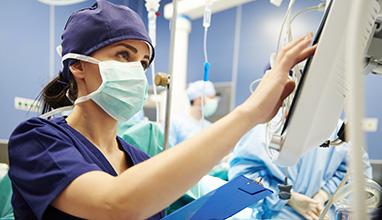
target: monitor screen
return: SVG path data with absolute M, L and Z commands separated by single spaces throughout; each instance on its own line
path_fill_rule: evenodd
M 305 75 L 308 74 L 310 65 L 313 57 L 309 57 L 311 58 L 308 58 L 303 70 L 299 84 L 297 86 L 294 98 L 293 99 L 292 103 L 288 112 L 288 116 L 282 130 L 282 134 L 284 134 L 285 130 L 286 130 L 289 123 L 290 119 L 293 115 L 295 107 L 296 107 L 297 103 L 299 97 L 304 83 Z M 325 11 L 324 15 L 321 21 L 313 41 L 313 45 L 317 44 L 318 43 L 323 29 L 332 5 L 332 1 L 330 1 L 328 6 Z

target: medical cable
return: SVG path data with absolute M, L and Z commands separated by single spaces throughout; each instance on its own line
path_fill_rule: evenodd
M 325 217 L 325 216 L 329 210 L 332 205 L 336 200 L 337 195 L 341 188 L 345 186 L 346 183 L 349 179 L 349 172 L 348 170 L 345 176 L 340 183 L 335 191 L 326 204 L 324 208 L 319 217 L 319 220 L 323 220 Z
M 211 24 L 212 11 L 211 8 L 212 4 L 212 0 L 205 0 L 205 6 L 203 18 L 204 35 L 203 40 L 203 46 L 204 62 L 203 66 L 204 68 L 203 81 L 204 81 L 202 98 L 201 105 L 201 109 L 202 121 L 204 121 L 205 117 L 204 111 L 206 98 L 205 95 L 206 87 L 206 83 L 209 79 L 209 73 L 211 65 L 208 61 L 208 51 L 207 46 L 208 34 L 208 30 Z M 203 127 L 204 129 L 204 125 L 203 123 Z
M 267 155 L 273 160 L 274 158 L 275 160 L 277 155 L 275 154 L 277 150 L 277 149 L 272 147 L 269 140 L 272 138 L 271 136 L 276 133 L 279 133 L 281 130 L 281 125 L 283 124 L 284 120 L 281 119 L 286 118 L 287 117 L 281 117 L 280 121 L 279 119 L 278 121 L 273 120 L 270 122 L 266 124 L 265 133 L 265 141 L 266 151 Z M 255 91 L 255 85 L 261 82 L 262 78 L 258 79 L 257 79 L 251 82 L 249 86 L 249 91 L 252 93 L 256 92 Z M 283 103 L 283 106 L 281 107 L 282 111 L 281 111 L 283 115 L 282 116 L 284 115 L 286 111 L 286 105 L 285 107 Z M 276 125 L 274 125 L 271 123 L 276 123 Z M 272 148 L 272 152 L 271 150 Z
M 308 12 L 315 11 L 324 11 L 326 6 L 325 2 L 319 4 L 315 6 L 308 7 L 301 10 L 291 17 L 292 9 L 296 1 L 292 0 L 289 3 L 287 11 L 283 19 L 282 25 L 280 30 L 278 39 L 277 43 L 277 47 L 276 58 L 277 56 L 280 48 L 281 40 L 284 30 L 286 23 L 288 26 L 286 27 L 288 27 L 286 32 L 288 41 L 289 41 L 293 40 L 293 36 L 291 30 L 291 26 L 295 19 L 299 16 Z
M 211 22 L 212 12 L 211 8 L 212 4 L 212 0 L 205 0 L 205 6 L 203 18 L 203 26 L 204 30 L 203 43 L 203 52 L 204 58 L 203 71 L 204 69 L 203 76 L 203 91 L 201 99 L 201 113 L 202 129 L 205 129 L 206 124 L 204 123 L 205 117 L 205 112 L 204 107 L 205 109 L 206 95 L 206 84 L 209 79 L 210 64 L 208 61 L 208 51 L 207 46 L 208 46 L 207 42 L 208 38 L 208 30 L 210 26 Z M 198 181 L 197 188 L 198 194 L 198 198 L 201 198 L 201 193 L 200 184 Z
M 284 31 L 285 25 L 287 25 L 285 42 L 289 42 L 293 40 L 292 24 L 298 16 L 311 11 L 323 11 L 326 5 L 325 3 L 321 3 L 315 6 L 309 7 L 302 10 L 298 12 L 293 16 L 291 18 L 292 11 L 295 1 L 291 0 L 289 3 L 287 11 L 284 17 L 283 21 L 279 35 L 277 45 L 277 50 L 276 54 L 275 59 L 277 59 L 280 48 L 281 41 Z M 275 134 L 281 137 L 282 125 L 285 124 L 289 109 L 292 104 L 295 93 L 295 89 L 284 101 L 281 108 L 281 116 L 279 120 L 275 122 L 272 121 L 266 124 L 266 139 L 267 153 L 271 158 L 275 158 L 275 155 L 272 155 L 270 147 L 272 138 Z M 290 79 L 294 81 L 297 86 L 302 76 L 301 69 L 302 71 L 302 66 L 298 64 L 293 69 L 291 73 Z M 332 144 L 338 145 L 341 144 L 336 142 Z
M 279 35 L 277 43 L 276 57 L 277 59 L 278 53 L 280 48 L 281 40 L 283 33 L 285 25 L 287 22 L 289 23 L 292 10 L 293 7 L 295 3 L 295 0 L 290 0 L 289 3 L 286 13 L 284 16 L 283 20 L 279 34 Z
M 331 146 L 336 147 L 341 145 L 346 142 L 342 140 L 339 138 L 335 138 L 337 139 L 330 141 L 332 140 L 328 140 L 324 142 L 324 143 L 319 146 L 322 148 L 327 148 Z
M 290 97 L 288 97 L 283 103 L 281 108 L 282 116 L 276 123 L 272 120 L 266 124 L 266 129 L 265 138 L 266 150 L 268 155 L 271 159 L 275 159 L 276 155 L 272 154 L 269 148 L 270 144 L 270 141 L 273 135 L 278 132 L 281 132 L 281 127 L 284 122 L 285 124 L 288 106 L 290 105 L 291 101 Z M 282 37 L 284 32 L 285 25 L 288 24 L 288 28 L 289 30 L 290 21 L 291 17 L 292 9 L 295 3 L 295 0 L 290 0 L 289 3 L 287 10 L 284 16 L 282 24 L 280 29 L 279 36 L 277 42 L 276 54 L 275 56 L 276 62 L 279 53 L 281 42 Z M 293 39 L 287 38 L 287 42 L 291 41 Z M 288 32 L 286 36 L 289 36 Z M 293 75 L 291 79 L 294 79 Z
M 292 99 L 291 99 L 281 105 L 281 114 L 282 114 L 279 120 L 273 120 L 266 124 L 265 135 L 266 152 L 271 159 L 276 159 L 276 155 L 271 152 L 271 149 L 277 151 L 277 149 L 272 147 L 270 144 L 271 137 L 273 134 L 280 133 L 281 131 L 282 124 L 285 123 L 286 119 L 287 111 L 291 102 Z M 254 80 L 250 83 L 249 87 L 249 91 L 252 93 L 256 92 L 255 91 L 255 85 L 261 82 L 262 78 Z M 291 76 L 289 78 L 293 80 Z
M 326 4 L 325 2 L 319 4 L 318 5 L 305 8 L 296 13 L 290 20 L 290 25 L 289 23 L 287 32 L 289 36 L 287 38 L 294 39 L 292 29 L 292 25 L 296 18 L 306 13 L 316 11 L 323 12 L 325 10 Z
M 291 23 L 293 23 L 295 19 L 299 16 L 308 12 L 317 11 L 323 12 L 325 10 L 326 4 L 325 2 L 319 4 L 318 5 L 305 8 L 296 13 L 291 19 Z

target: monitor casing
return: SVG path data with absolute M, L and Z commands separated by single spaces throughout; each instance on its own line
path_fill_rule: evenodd
M 314 148 L 319 146 L 327 140 L 335 130 L 339 119 L 343 111 L 347 89 L 345 77 L 345 64 L 347 29 L 347 25 L 350 15 L 350 9 L 351 5 L 348 0 L 332 0 L 326 11 L 314 41 L 317 43 L 317 48 L 314 56 L 308 59 L 307 63 L 304 68 L 302 77 L 297 89 L 285 124 L 278 143 L 280 152 L 275 162 L 280 165 L 285 166 L 293 166 L 304 153 Z M 379 4 L 374 0 L 364 0 L 370 3 L 369 15 L 361 34 L 364 35 L 364 45 L 365 49 L 374 30 L 375 19 L 379 11 Z

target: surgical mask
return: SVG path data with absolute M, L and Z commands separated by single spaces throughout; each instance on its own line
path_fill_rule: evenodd
M 215 98 L 208 100 L 204 106 L 203 108 L 203 112 L 205 117 L 208 117 L 212 115 L 216 112 L 218 105 L 219 100 L 218 98 Z
M 80 97 L 76 99 L 74 104 L 85 102 L 91 99 L 108 114 L 115 119 L 120 122 L 126 121 L 143 108 L 144 101 L 148 91 L 147 80 L 144 69 L 140 62 L 119 62 L 114 60 L 100 61 L 92 57 L 70 53 L 63 56 L 63 61 L 67 59 L 76 59 L 91 63 L 97 64 L 102 78 L 102 83 L 97 90 L 85 96 Z

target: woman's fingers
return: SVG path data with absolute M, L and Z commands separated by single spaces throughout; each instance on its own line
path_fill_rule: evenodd
M 257 122 L 267 122 L 274 116 L 285 98 L 289 96 L 295 90 L 295 83 L 287 78 L 291 68 L 298 62 L 312 55 L 315 51 L 315 47 L 309 47 L 312 39 L 312 34 L 309 34 L 291 42 L 285 47 L 281 51 L 277 58 L 276 64 L 274 68 L 265 74 L 261 82 L 254 93 L 248 101 L 248 108 L 250 109 L 254 106 L 256 106 L 260 118 Z M 247 105 L 243 105 L 245 109 Z
M 283 55 L 277 63 L 277 68 L 281 70 L 283 72 L 289 72 L 290 69 L 295 65 L 302 60 L 303 60 L 309 56 L 315 51 L 315 47 L 309 48 L 310 41 L 308 40 L 304 41 L 302 41 L 298 44 L 292 49 L 291 49 Z
M 301 52 L 297 58 L 297 60 L 295 64 L 299 63 L 309 57 L 313 55 L 314 54 L 317 47 L 317 45 L 313 45 L 315 46 L 308 47 L 306 48 L 302 51 Z
M 283 51 L 285 52 L 289 50 L 298 44 L 302 41 L 308 38 L 312 38 L 313 34 L 311 33 L 308 34 L 303 36 L 302 36 L 297 39 L 290 42 L 283 47 L 282 50 Z
M 307 34 L 307 35 L 301 37 L 297 39 L 290 42 L 278 51 L 276 59 L 277 62 L 279 63 L 279 62 L 288 52 L 290 50 L 300 43 L 312 38 L 311 36 L 312 36 L 311 34 Z
M 305 39 L 294 46 L 294 47 L 287 51 L 281 59 L 279 65 L 280 63 L 280 67 L 285 71 L 289 71 L 297 62 L 297 61 L 307 57 L 307 56 L 304 57 L 303 55 L 309 54 L 310 50 L 305 50 L 308 48 L 311 43 L 311 39 Z
M 310 46 L 312 39 L 308 39 L 301 42 L 294 47 L 289 50 L 286 55 L 286 58 L 290 57 L 290 58 L 295 60 L 295 61 L 304 54 L 306 53 L 307 49 L 311 48 L 310 47 L 309 44 Z

